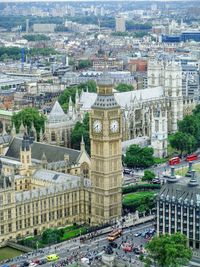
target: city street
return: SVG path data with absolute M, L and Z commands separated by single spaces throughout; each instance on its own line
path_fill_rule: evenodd
M 107 233 L 97 237 L 91 238 L 81 245 L 80 239 L 73 240 L 56 245 L 49 248 L 46 248 L 40 252 L 37 252 L 26 254 L 24 256 L 16 258 L 11 264 L 19 264 L 25 261 L 30 261 L 36 259 L 41 259 L 46 257 L 47 255 L 55 253 L 59 256 L 59 261 L 53 262 L 53 266 L 60 266 L 59 262 L 60 263 L 67 259 L 67 264 L 71 263 L 79 262 L 81 258 L 85 257 L 91 259 L 91 266 L 98 266 L 100 263 L 98 255 L 104 254 L 104 249 L 109 245 L 109 241 L 107 239 Z M 141 263 L 137 260 L 138 256 L 133 252 L 124 252 L 122 248 L 121 249 L 121 244 L 127 242 L 133 244 L 136 246 L 144 246 L 147 241 L 144 237 L 138 236 L 137 238 L 134 234 L 153 228 L 153 221 L 136 226 L 133 226 L 123 230 L 122 236 L 116 239 L 115 242 L 117 244 L 117 248 L 113 248 L 113 252 L 116 254 L 117 259 L 129 262 L 134 262 L 138 265 L 135 266 L 140 266 Z M 52 261 L 43 265 L 44 266 L 52 266 Z

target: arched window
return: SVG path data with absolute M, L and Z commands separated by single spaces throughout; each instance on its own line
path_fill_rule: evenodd
M 170 74 L 169 79 L 169 86 L 172 87 L 172 76 Z
M 151 76 L 151 82 L 153 86 L 155 83 L 155 75 L 153 73 Z
M 89 165 L 85 162 L 81 164 L 81 174 L 82 174 L 84 178 L 88 178 L 89 176 Z
M 56 141 L 56 136 L 54 131 L 52 132 L 51 133 L 51 141 L 54 142 Z

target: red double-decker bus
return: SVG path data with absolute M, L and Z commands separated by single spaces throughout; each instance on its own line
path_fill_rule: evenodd
M 179 157 L 175 157 L 170 159 L 169 160 L 169 165 L 176 165 L 180 163 L 180 158 Z
M 186 157 L 186 161 L 190 162 L 188 161 L 193 161 L 198 159 L 198 156 L 195 154 L 190 154 L 192 155 L 189 155 Z

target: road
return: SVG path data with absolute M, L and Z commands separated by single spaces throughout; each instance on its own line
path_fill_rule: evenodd
M 144 172 L 145 171 L 139 170 L 137 171 L 133 170 L 133 174 L 131 175 L 125 174 L 124 177 L 124 185 L 133 184 L 140 181 L 140 178 L 143 176 Z M 158 166 L 154 166 L 150 168 L 149 169 L 153 171 L 157 176 L 161 178 L 163 174 L 163 173 L 170 174 L 170 171 L 171 167 L 167 162 L 166 164 L 162 164 Z M 183 159 L 180 164 L 176 165 L 174 165 L 175 169 L 181 169 L 185 167 L 188 167 L 188 162 L 187 162 Z M 198 163 L 200 163 L 200 158 L 194 161 L 193 160 L 193 164 Z
M 48 255 L 54 253 L 59 254 L 60 259 L 54 263 L 54 266 L 61 266 L 60 264 L 65 260 L 67 264 L 72 263 L 79 262 L 82 257 L 93 258 L 93 256 L 97 254 L 102 252 L 108 245 L 110 241 L 107 241 L 107 234 L 100 235 L 102 236 L 89 239 L 83 244 L 80 243 L 79 239 L 76 241 L 71 241 L 68 243 L 64 243 L 58 244 L 56 248 L 52 247 L 44 251 L 44 253 L 37 253 L 35 252 L 33 256 L 31 253 L 23 258 L 19 258 L 11 263 L 14 264 L 19 264 L 27 260 L 29 261 L 38 258 L 44 258 Z M 115 243 L 119 246 L 113 250 L 119 260 L 128 261 L 126 262 L 135 261 L 137 264 L 137 266 L 143 266 L 137 259 L 138 256 L 133 252 L 129 252 L 125 253 L 121 247 L 122 242 L 130 242 L 137 246 L 143 245 L 147 242 L 145 238 L 140 237 L 136 237 L 133 235 L 139 231 L 143 231 L 153 227 L 153 222 L 148 222 L 150 223 L 145 223 L 137 226 L 133 226 L 123 230 L 123 235 L 116 239 Z M 92 266 L 101 266 L 99 260 L 92 259 Z M 52 263 L 47 263 L 41 266 L 47 267 L 52 266 Z

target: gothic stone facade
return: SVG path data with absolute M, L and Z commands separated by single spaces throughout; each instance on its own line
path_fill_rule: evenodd
M 90 163 L 86 154 L 83 139 L 81 143 L 81 153 L 64 148 L 35 142 L 31 144 L 29 136 L 25 133 L 22 140 L 14 138 L 5 156 L 1 157 L 2 175 L 0 179 L 0 242 L 1 246 L 5 245 L 8 240 L 23 237 L 23 236 L 37 234 L 50 227 L 61 227 L 75 222 L 80 223 L 97 224 L 119 219 L 121 215 L 121 207 L 122 201 L 121 197 L 122 177 L 121 147 L 122 131 L 122 116 L 120 107 L 117 103 L 112 92 L 112 86 L 105 81 L 99 85 L 97 100 L 92 108 L 90 120 L 91 154 L 91 173 L 87 171 L 87 167 Z M 60 163 L 60 157 L 66 157 L 65 162 L 70 162 L 75 159 L 76 168 L 79 172 L 80 176 L 68 174 L 68 171 L 60 165 L 60 172 L 48 169 L 48 161 L 55 157 L 54 163 Z M 73 164 L 68 166 L 69 168 L 73 169 Z M 67 158 L 67 150 L 70 154 Z
M 154 147 L 157 156 L 166 156 L 167 150 L 167 133 L 172 133 L 177 131 L 177 122 L 182 119 L 184 115 L 189 114 L 196 105 L 195 99 L 188 97 L 183 97 L 182 92 L 182 71 L 181 67 L 178 63 L 173 61 L 164 64 L 163 62 L 155 61 L 150 61 L 148 65 L 148 88 L 146 89 L 120 93 L 114 93 L 117 102 L 120 106 L 123 112 L 123 140 L 127 140 L 143 136 L 148 136 L 151 140 L 151 142 Z M 82 92 L 79 103 L 81 117 L 86 112 L 90 111 L 97 97 L 95 93 Z

